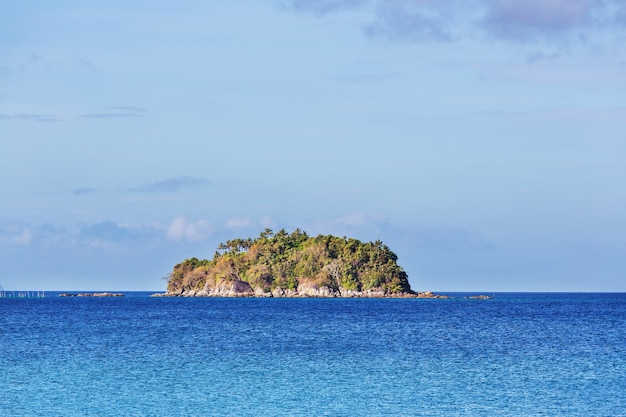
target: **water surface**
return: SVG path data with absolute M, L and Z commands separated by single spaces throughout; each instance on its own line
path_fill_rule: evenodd
M 127 293 L 124 298 L 58 297 L 54 293 L 38 299 L 0 298 L 0 409 L 7 416 L 190 416 L 202 415 L 381 416 L 471 416 L 626 416 L 626 294 L 496 294 L 494 300 L 467 300 L 462 293 L 449 300 L 407 299 L 277 299 L 151 298 L 148 293 Z

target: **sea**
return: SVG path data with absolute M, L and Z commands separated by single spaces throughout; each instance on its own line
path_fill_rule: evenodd
M 151 293 L 131 292 L 122 297 L 59 297 L 57 292 L 42 296 L 0 297 L 0 416 L 478 416 L 626 416 L 626 293 L 495 293 L 488 301 L 466 298 L 472 294 L 454 293 L 450 299 L 333 299 L 173 298 L 151 297 Z

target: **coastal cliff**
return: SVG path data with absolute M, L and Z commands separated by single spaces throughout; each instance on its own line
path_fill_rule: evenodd
M 273 297 L 378 298 L 388 297 L 435 298 L 446 298 L 435 294 L 423 292 L 414 292 L 410 287 L 407 275 L 397 263 L 397 256 L 380 241 L 364 243 L 356 239 L 326 235 L 311 237 L 299 229 L 289 234 L 284 229 L 275 233 L 266 228 L 256 239 L 236 239 L 220 244 L 212 260 L 187 259 L 174 267 L 168 278 L 167 291 L 163 296 L 220 297 Z

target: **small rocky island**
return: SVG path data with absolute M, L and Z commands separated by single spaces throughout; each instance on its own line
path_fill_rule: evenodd
M 122 297 L 125 295 L 122 293 L 118 293 L 103 292 L 99 293 L 63 293 L 59 294 L 59 297 Z
M 168 276 L 167 292 L 161 296 L 218 297 L 273 297 L 378 298 L 449 298 L 429 292 L 415 292 L 410 287 L 406 273 L 397 263 L 397 256 L 380 241 L 364 243 L 356 239 L 329 235 L 310 236 L 299 228 L 290 234 L 283 229 L 275 233 L 270 229 L 266 229 L 255 239 L 236 239 L 220 244 L 212 260 L 187 259 L 176 265 Z

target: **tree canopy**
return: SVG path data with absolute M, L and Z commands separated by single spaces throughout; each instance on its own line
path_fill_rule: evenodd
M 275 233 L 270 229 L 264 229 L 257 238 L 233 239 L 220 244 L 212 259 L 189 258 L 176 265 L 168 276 L 168 293 L 180 293 L 184 291 L 201 291 L 209 286 L 227 282 L 242 281 L 248 283 L 251 287 L 268 293 L 276 289 L 295 290 L 302 284 L 308 284 L 317 287 L 326 287 L 333 291 L 359 291 L 378 290 L 387 294 L 412 293 L 406 272 L 397 264 L 397 255 L 379 240 L 365 243 L 356 239 L 329 235 L 319 235 L 311 238 L 306 232 L 298 229 L 290 233 L 282 229 Z

